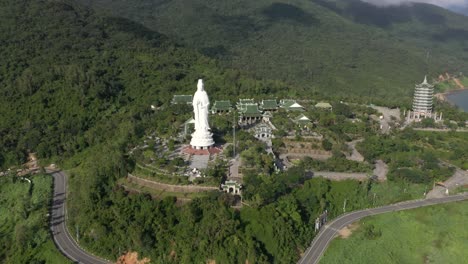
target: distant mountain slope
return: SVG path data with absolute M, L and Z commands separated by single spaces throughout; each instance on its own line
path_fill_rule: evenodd
M 448 8 L 454 12 L 465 15 L 466 16 L 468 16 L 468 6 L 455 6 Z
M 410 97 L 415 82 L 419 82 L 426 73 L 435 76 L 444 71 L 468 71 L 468 18 L 431 5 L 419 4 L 381 8 L 356 0 L 294 0 L 290 1 L 266 0 L 247 1 L 205 0 L 144 0 L 136 1 L 114 0 L 76 0 L 120 16 L 134 20 L 174 38 L 186 45 L 197 48 L 207 55 L 221 59 L 225 65 L 248 70 L 262 77 L 279 79 L 292 83 L 300 84 L 304 89 L 348 96 L 352 94 L 361 96 L 384 97 L 399 100 L 401 96 Z
M 58 1 L 34 0 L 2 0 L 0 7 L 0 169 L 24 161 L 26 151 L 38 152 L 40 159 L 52 156 L 66 158 L 91 146 L 110 139 L 122 132 L 134 135 L 142 132 L 146 128 L 141 126 L 142 120 L 151 121 L 149 104 L 168 104 L 173 94 L 193 92 L 198 78 L 204 78 L 212 98 L 235 96 L 240 93 L 251 94 L 257 89 L 266 89 L 277 94 L 280 86 L 275 83 L 262 83 L 243 78 L 237 72 L 220 70 L 214 61 L 195 52 L 176 45 L 160 34 L 125 19 L 98 16 L 86 9 Z M 159 120 L 158 125 L 167 125 L 164 120 Z M 168 117 L 168 122 L 174 121 Z

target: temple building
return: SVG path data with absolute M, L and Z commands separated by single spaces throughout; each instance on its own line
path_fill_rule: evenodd
M 331 104 L 327 102 L 320 102 L 316 104 L 315 107 L 317 109 L 327 110 L 332 111 L 332 107 L 333 108 Z
M 416 85 L 414 94 L 413 103 L 413 110 L 414 114 L 419 115 L 426 117 L 426 116 L 430 116 L 432 112 L 433 97 L 434 89 L 434 85 L 429 84 L 427 81 L 427 75 L 422 83 Z
M 233 108 L 230 101 L 228 100 L 224 101 L 215 101 L 211 110 L 212 114 L 221 113 L 225 113 L 230 112 Z
M 288 111 L 297 111 L 301 112 L 304 111 L 304 107 L 298 103 L 294 100 L 288 99 L 282 99 L 280 102 L 281 107 Z
M 296 123 L 301 126 L 306 126 L 310 124 L 311 124 L 311 120 L 306 116 L 302 114 L 299 116 L 294 120 L 295 122 Z
M 242 124 L 252 124 L 263 119 L 263 115 L 259 108 L 257 104 L 244 104 L 239 106 L 241 107 L 239 109 L 238 107 L 239 113 L 239 123 Z

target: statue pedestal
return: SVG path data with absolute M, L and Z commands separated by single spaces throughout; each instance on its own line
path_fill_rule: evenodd
M 190 144 L 192 148 L 197 149 L 208 149 L 214 145 L 214 141 L 212 135 L 212 133 L 208 131 L 200 132 L 201 131 L 197 131 L 192 134 L 192 138 Z

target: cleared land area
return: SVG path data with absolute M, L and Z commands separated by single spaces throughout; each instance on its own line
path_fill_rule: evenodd
M 360 221 L 358 226 L 349 237 L 345 238 L 340 237 L 335 239 L 325 253 L 320 263 L 460 263 L 460 260 L 468 259 L 468 238 L 468 230 L 465 225 L 468 214 L 468 201 L 439 205 L 405 211 L 384 214 L 367 218 Z

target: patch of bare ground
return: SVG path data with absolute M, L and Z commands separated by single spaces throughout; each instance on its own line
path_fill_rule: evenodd
M 116 263 L 117 264 L 146 264 L 150 263 L 151 260 L 148 258 L 144 258 L 140 260 L 138 258 L 138 253 L 136 252 L 127 252 L 127 253 L 119 257 Z
M 354 223 L 352 224 L 347 226 L 343 228 L 339 231 L 339 235 L 344 239 L 348 238 L 353 232 L 359 228 L 359 223 Z
M 216 264 L 216 260 L 207 260 L 206 264 Z
M 176 252 L 173 250 L 172 249 L 169 255 L 169 256 L 171 260 L 175 260 L 177 256 Z

